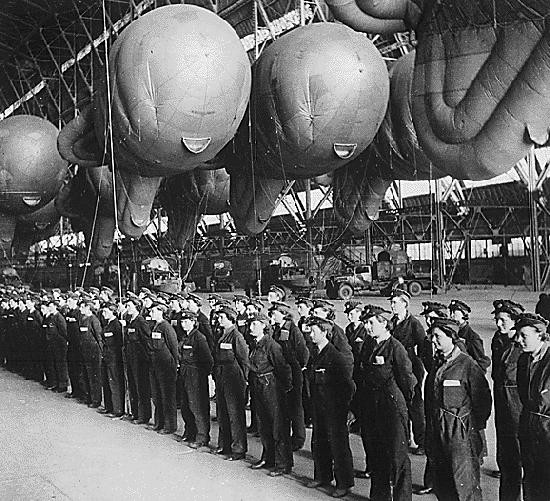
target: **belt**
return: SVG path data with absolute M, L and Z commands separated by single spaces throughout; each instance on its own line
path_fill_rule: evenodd
M 444 413 L 448 414 L 459 420 L 461 424 L 466 432 L 468 428 L 464 422 L 463 419 L 470 415 L 470 412 L 467 413 L 463 415 L 459 415 L 447 410 L 443 408 L 439 409 Z
M 260 374 L 253 372 L 251 372 L 251 375 L 258 378 L 262 377 L 266 377 L 272 375 L 274 375 L 273 371 L 271 371 L 264 373 Z

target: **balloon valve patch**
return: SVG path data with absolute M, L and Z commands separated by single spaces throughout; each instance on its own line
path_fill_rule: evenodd
M 191 153 L 196 154 L 202 153 L 209 145 L 211 141 L 211 137 L 201 138 L 190 138 L 182 137 L 182 141 L 184 145 Z
M 336 155 L 340 158 L 345 160 L 351 158 L 355 152 L 357 148 L 357 143 L 350 144 L 352 143 L 333 143 L 333 149 Z
M 26 196 L 22 197 L 23 201 L 27 206 L 32 207 L 36 206 L 37 205 L 41 202 L 41 196 L 37 195 L 35 196 Z

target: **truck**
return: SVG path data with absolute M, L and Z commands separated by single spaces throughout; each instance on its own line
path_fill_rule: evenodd
M 424 290 L 431 290 L 437 294 L 437 288 L 430 274 L 415 274 L 410 259 L 405 251 L 399 250 L 391 250 L 378 253 L 377 260 L 369 264 L 354 264 L 348 267 L 344 274 L 330 277 L 325 283 L 327 298 L 348 300 L 356 294 L 364 291 L 378 292 L 382 295 L 389 296 L 394 288 L 399 287 L 407 290 L 413 296 L 417 296 Z
M 281 254 L 279 258 L 271 261 L 268 265 L 263 267 L 261 271 L 261 278 L 262 294 L 266 294 L 272 285 L 276 285 L 282 288 L 288 297 L 291 294 L 310 295 L 315 288 L 315 281 L 313 276 L 308 272 L 304 266 L 299 266 L 288 254 Z

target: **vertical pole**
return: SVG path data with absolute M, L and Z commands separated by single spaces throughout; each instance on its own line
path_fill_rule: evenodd
M 364 234 L 365 256 L 365 263 L 368 264 L 372 264 L 372 230 L 370 225 L 365 231 Z
M 534 146 L 532 147 L 528 158 L 530 187 L 529 200 L 530 228 L 531 267 L 532 273 L 532 287 L 534 292 L 540 291 L 541 287 L 541 268 L 540 259 L 539 238 L 538 217 L 538 212 L 535 187 L 536 172 Z
M 469 234 L 465 234 L 465 255 L 467 263 L 467 281 L 468 285 L 471 285 L 471 264 L 472 266 L 471 257 L 471 238 Z
M 443 236 L 444 229 L 441 205 L 440 180 L 435 180 L 435 230 L 435 248 L 436 256 L 438 281 L 440 286 L 445 286 L 445 267 L 444 244 L 444 234 Z
M 306 192 L 305 190 L 306 198 L 306 210 L 305 219 L 307 230 L 307 275 L 311 274 L 313 265 L 313 243 L 311 223 L 312 216 L 311 205 L 311 180 L 307 178 L 306 183 Z

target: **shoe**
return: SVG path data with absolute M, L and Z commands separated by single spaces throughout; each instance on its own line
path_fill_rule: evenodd
M 313 428 L 313 424 L 311 423 L 306 423 L 305 426 L 306 429 L 311 429 Z
M 430 494 L 433 490 L 433 488 L 431 487 L 426 487 L 422 486 L 422 487 L 415 488 L 413 489 L 413 493 L 416 495 L 423 495 Z
M 137 417 L 136 417 L 131 414 L 125 414 L 122 419 L 124 421 L 137 421 Z
M 341 498 L 347 495 L 350 491 L 350 489 L 348 488 L 337 488 L 331 493 L 331 497 L 336 498 Z
M 158 431 L 162 430 L 162 426 L 158 425 L 154 425 L 149 428 L 153 431 Z
M 316 488 L 329 485 L 329 483 L 318 480 L 313 480 L 304 485 L 308 488 Z
M 265 460 L 261 460 L 257 462 L 252 464 L 250 467 L 251 469 L 256 470 L 266 467 L 266 462 Z
M 246 430 L 248 434 L 249 433 L 256 433 L 257 431 L 257 427 L 252 425 L 250 426 L 248 426 Z
M 296 444 L 292 446 L 292 451 L 295 452 L 301 450 L 303 447 L 303 445 L 300 445 Z
M 286 468 L 282 469 L 276 469 L 270 472 L 269 475 L 271 477 L 277 477 L 282 476 L 286 474 L 290 474 L 291 473 L 291 469 L 289 468 Z
M 132 422 L 137 425 L 148 425 L 150 421 L 151 420 L 140 419 L 136 419 L 134 417 Z
M 217 448 L 212 451 L 212 454 L 219 455 L 229 455 L 230 453 L 230 452 L 222 448 Z
M 54 390 L 58 393 L 64 393 L 68 390 L 66 388 L 62 389 L 64 388 L 56 388 L 56 390 Z
M 208 447 L 208 444 L 203 442 L 191 442 L 187 444 L 189 448 L 195 449 L 199 449 L 204 447 Z
M 217 418 L 216 416 L 212 416 L 211 419 L 212 422 L 217 422 Z
M 419 446 L 415 449 L 414 449 L 411 451 L 413 455 L 421 456 L 425 455 L 425 451 L 424 447 Z
M 124 413 L 109 413 L 107 416 L 113 419 L 121 419 L 124 415 Z
M 99 408 L 99 404 L 95 403 L 89 403 L 88 406 L 90 408 L 97 408 L 95 409 Z
M 356 470 L 354 473 L 354 477 L 360 479 L 368 479 L 372 476 L 371 475 L 369 471 L 360 471 Z
M 65 396 L 65 398 L 72 399 L 78 398 L 78 396 L 73 393 L 67 393 Z
M 161 435 L 167 435 L 175 433 L 172 431 L 164 429 L 161 429 L 157 432 Z
M 239 453 L 235 454 L 231 454 L 227 459 L 229 461 L 236 461 L 245 459 L 245 454 L 243 453 Z
M 97 412 L 101 414 L 108 414 L 112 411 L 108 411 L 107 409 L 100 407 L 98 407 L 96 411 Z
M 489 472 L 488 471 L 488 475 L 494 478 L 499 479 L 500 479 L 501 475 L 501 472 L 498 470 L 493 470 Z
M 54 386 L 46 386 L 47 391 L 48 390 L 55 391 L 56 387 Z

